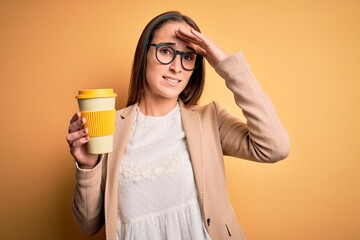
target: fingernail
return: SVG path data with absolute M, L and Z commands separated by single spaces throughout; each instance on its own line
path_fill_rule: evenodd
M 83 131 L 84 134 L 88 133 L 87 132 L 87 128 L 84 128 Z

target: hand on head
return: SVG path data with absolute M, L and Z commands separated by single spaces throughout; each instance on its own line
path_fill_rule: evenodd
M 189 29 L 179 28 L 174 31 L 176 37 L 184 41 L 191 42 L 197 45 L 198 46 L 197 51 L 200 54 L 205 57 L 211 66 L 214 67 L 220 62 L 227 57 L 227 54 L 222 50 L 215 44 L 201 33 L 191 28 Z

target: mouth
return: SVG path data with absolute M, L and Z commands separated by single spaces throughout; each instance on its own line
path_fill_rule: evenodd
M 169 77 L 165 76 L 163 76 L 163 80 L 164 79 L 169 83 L 173 85 L 177 84 L 181 82 L 182 82 L 182 80 Z

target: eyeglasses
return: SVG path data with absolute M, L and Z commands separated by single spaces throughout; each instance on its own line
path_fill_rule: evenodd
M 166 65 L 172 63 L 178 54 L 181 58 L 181 64 L 184 70 L 190 71 L 195 69 L 199 66 L 202 61 L 203 57 L 199 54 L 193 51 L 189 52 L 184 52 L 176 50 L 168 44 L 164 43 L 159 43 L 161 44 L 150 44 L 150 46 L 152 46 L 156 47 L 156 51 L 155 52 L 156 58 L 160 63 Z

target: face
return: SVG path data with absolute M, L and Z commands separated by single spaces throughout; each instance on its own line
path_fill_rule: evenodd
M 155 47 L 151 46 L 148 51 L 147 58 L 147 62 L 146 75 L 147 85 L 145 89 L 145 99 L 150 97 L 154 99 L 177 101 L 179 95 L 184 89 L 189 81 L 193 71 L 184 70 L 181 64 L 181 56 L 177 55 L 173 62 L 167 65 L 162 64 L 157 60 L 155 55 L 156 49 Z M 149 44 L 169 43 L 176 50 L 187 52 L 191 51 L 197 47 L 194 44 L 189 42 L 185 42 L 177 38 L 174 33 L 174 30 L 179 28 L 179 27 L 187 29 L 191 28 L 186 22 L 169 22 L 164 25 L 155 32 L 152 42 Z

